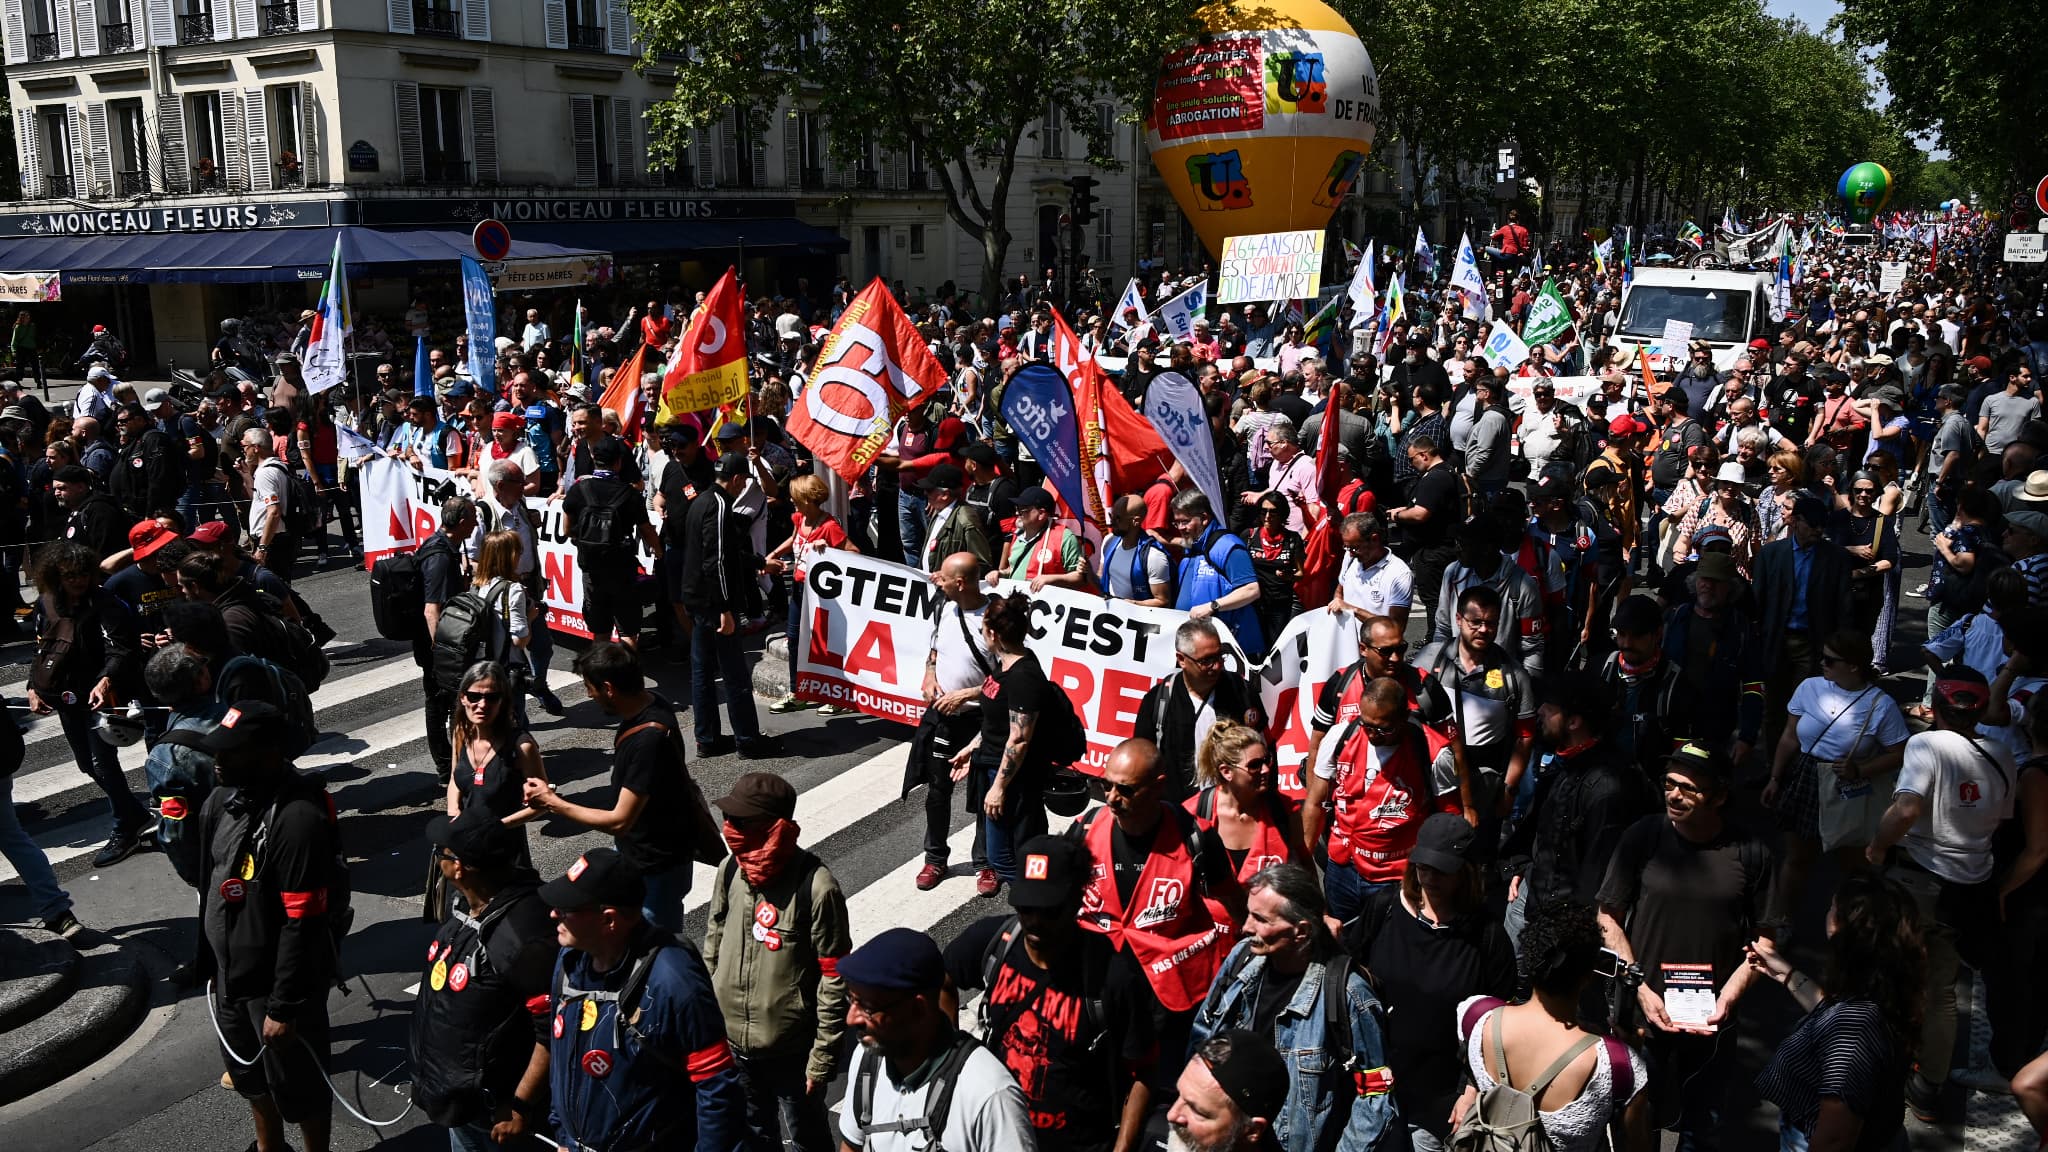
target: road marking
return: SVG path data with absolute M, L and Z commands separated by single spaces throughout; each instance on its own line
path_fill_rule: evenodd
M 915 880 L 924 863 L 921 850 L 910 860 L 847 898 L 847 912 L 853 943 L 857 947 L 880 932 L 896 926 L 926 931 L 969 901 L 977 898 L 971 877 L 951 877 L 930 891 L 918 891 Z M 971 824 L 948 838 L 949 858 L 962 858 L 971 852 L 973 828 Z M 1072 818 L 1050 814 L 1048 833 L 1061 834 L 1074 822 Z M 989 903 L 992 913 L 1006 909 L 1007 904 Z

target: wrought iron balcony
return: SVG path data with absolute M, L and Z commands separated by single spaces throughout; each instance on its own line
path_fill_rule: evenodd
M 134 50 L 136 46 L 131 23 L 100 24 L 99 29 L 100 50 L 103 55 Z
M 192 14 L 181 15 L 176 18 L 177 39 L 180 44 L 190 44 L 209 43 L 213 41 L 213 19 L 209 11 Z
M 146 173 L 140 172 L 123 171 L 116 173 L 116 191 L 119 196 L 136 196 L 148 192 L 148 181 Z
M 37 33 L 29 35 L 29 59 L 33 62 L 56 59 L 60 51 L 58 34 L 54 32 L 48 33 Z
M 568 46 L 573 50 L 601 53 L 607 51 L 605 29 L 597 26 L 571 24 L 568 29 Z
M 43 193 L 46 198 L 66 198 L 74 195 L 74 178 L 68 173 L 42 173 Z
M 303 165 L 299 163 L 288 164 L 274 164 L 273 186 L 278 189 L 294 189 L 304 187 L 304 178 Z
M 460 37 L 461 11 L 454 9 L 430 5 L 416 1 L 413 5 L 414 28 L 416 35 L 454 39 Z
M 193 166 L 190 189 L 195 192 L 219 192 L 228 190 L 225 175 L 217 168 L 202 166 Z
M 470 173 L 469 161 L 459 158 L 445 158 L 427 157 L 424 162 L 424 180 L 429 184 L 466 186 L 473 183 Z
M 296 33 L 299 29 L 297 4 L 291 0 L 284 2 L 259 5 L 259 33 L 263 36 L 269 36 Z

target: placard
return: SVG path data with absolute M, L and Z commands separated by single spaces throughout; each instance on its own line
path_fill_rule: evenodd
M 1652 350 L 1655 354 L 1683 360 L 1687 358 L 1687 347 L 1692 337 L 1694 329 L 1690 322 L 1674 319 L 1667 319 L 1664 323 L 1662 333 L 1653 346 Z
M 1316 298 L 1320 292 L 1326 233 L 1318 229 L 1227 237 L 1221 261 L 1217 302 L 1223 304 Z
M 1907 264 L 1902 261 L 1882 261 L 1878 289 L 1881 294 L 1888 295 L 1898 292 L 1903 286 L 1907 272 Z

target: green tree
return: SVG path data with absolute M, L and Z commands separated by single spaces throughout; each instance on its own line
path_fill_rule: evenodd
M 1093 110 L 1098 102 L 1117 101 L 1127 108 L 1147 107 L 1159 60 L 1169 45 L 1193 33 L 1194 0 L 1073 0 L 1057 6 L 1022 0 L 990 0 L 974 5 L 922 0 L 632 0 L 649 61 L 668 52 L 678 74 L 675 98 L 658 104 L 649 115 L 656 154 L 673 156 L 694 131 L 735 105 L 760 126 L 785 97 L 823 117 L 832 153 L 847 159 L 865 140 L 880 148 L 921 153 L 939 177 L 950 219 L 982 246 L 982 298 L 996 297 L 1009 243 L 1008 213 L 1020 146 L 1052 108 L 1086 143 L 1089 162 L 1113 169 L 1110 135 Z

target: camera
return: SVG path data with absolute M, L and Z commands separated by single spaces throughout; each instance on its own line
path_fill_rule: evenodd
M 1637 964 L 1625 962 L 1618 953 L 1610 949 L 1602 948 L 1595 964 L 1595 974 L 1631 989 L 1641 986 L 1644 979 L 1643 972 Z

